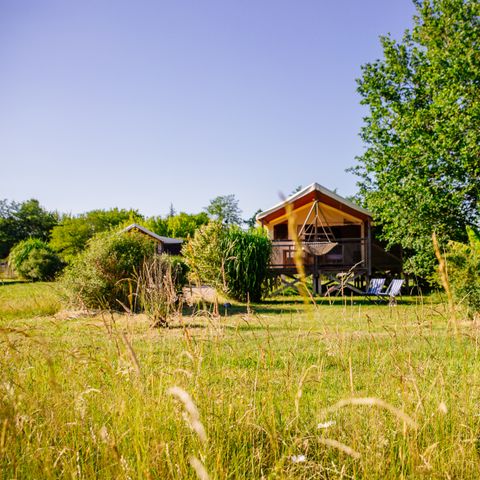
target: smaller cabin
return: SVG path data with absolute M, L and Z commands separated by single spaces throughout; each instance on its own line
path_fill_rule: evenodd
M 181 250 L 183 242 L 183 239 L 178 239 L 161 236 L 138 224 L 134 223 L 127 227 L 122 231 L 127 232 L 131 231 L 140 233 L 148 236 L 154 240 L 157 245 L 157 251 L 159 254 L 164 253 L 172 255 L 177 255 L 181 254 Z

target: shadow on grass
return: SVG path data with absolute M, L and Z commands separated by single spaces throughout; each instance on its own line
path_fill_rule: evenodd
M 312 306 L 311 300 L 307 306 L 301 296 L 289 296 L 287 297 L 278 297 L 265 299 L 263 302 L 248 305 L 236 303 L 227 303 L 218 305 L 218 313 L 220 317 L 227 317 L 251 314 L 268 314 L 272 315 L 279 314 L 284 314 L 289 312 L 296 313 L 299 311 Z M 379 299 L 372 297 L 346 296 L 338 296 L 334 297 L 314 297 L 316 306 L 329 306 L 333 307 L 350 306 L 362 306 L 383 307 L 388 306 L 388 298 Z M 208 315 L 213 313 L 214 309 L 214 303 L 203 301 L 203 309 L 197 305 L 184 307 L 183 312 L 185 316 L 191 316 L 204 312 Z M 418 297 L 401 297 L 397 299 L 399 306 L 406 305 L 416 305 L 422 300 Z
M 25 280 L 21 280 L 13 279 L 12 280 L 8 279 L 0 279 L 0 287 L 3 286 L 7 286 L 17 284 L 29 284 L 33 283 L 33 282 Z

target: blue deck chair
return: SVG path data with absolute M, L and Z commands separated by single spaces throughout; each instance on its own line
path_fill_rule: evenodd
M 393 279 L 385 292 L 381 292 L 374 294 L 379 298 L 389 298 L 389 305 L 396 305 L 397 301 L 396 300 L 396 296 L 400 295 L 402 284 L 403 286 L 404 280 L 402 279 Z
M 369 283 L 368 287 L 366 291 L 362 293 L 363 295 L 370 296 L 376 295 L 380 293 L 385 283 L 385 278 L 372 278 Z

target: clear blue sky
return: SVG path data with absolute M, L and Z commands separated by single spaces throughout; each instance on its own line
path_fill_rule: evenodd
M 316 181 L 346 196 L 355 192 L 355 176 L 345 172 L 363 148 L 358 135 L 365 112 L 359 103 L 355 80 L 360 74 L 360 66 L 381 56 L 378 36 L 389 32 L 398 39 L 411 24 L 414 8 L 410 0 L 129 0 L 57 0 L 0 0 L 0 197 L 20 201 L 34 197 L 49 209 L 77 213 L 95 208 L 133 207 L 148 215 L 167 213 L 171 201 L 177 211 L 199 212 L 214 196 L 235 193 L 246 218 L 258 208 L 267 208 L 278 202 L 278 192 L 288 194 L 298 185 L 305 186 Z

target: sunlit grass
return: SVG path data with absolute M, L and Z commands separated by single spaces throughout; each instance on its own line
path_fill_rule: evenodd
M 480 472 L 478 451 L 480 387 L 477 326 L 464 322 L 457 337 L 447 329 L 445 307 L 433 298 L 411 298 L 392 308 L 358 299 L 336 300 L 333 306 L 325 299 L 316 307 L 307 307 L 297 298 L 283 298 L 247 308 L 236 304 L 216 318 L 202 311 L 175 321 L 170 329 L 152 329 L 147 317 L 106 314 L 67 320 L 50 315 L 60 307 L 51 285 L 28 285 L 24 291 L 16 285 L 4 287 L 1 299 L 9 299 L 8 308 L 1 304 L 2 354 L 0 361 L 0 470 L 5 478 L 197 478 L 195 458 L 213 478 L 478 478 Z M 207 437 L 205 442 L 183 417 L 184 405 L 167 391 L 176 385 L 191 395 Z M 364 405 L 336 404 L 342 399 L 369 397 L 377 400 L 363 401 Z M 32 315 L 34 291 L 43 313 Z
M 16 283 L 10 282 L 0 283 L 0 320 L 20 318 L 27 318 L 55 314 L 61 308 L 59 292 L 56 284 L 43 282 L 34 283 L 20 282 Z

